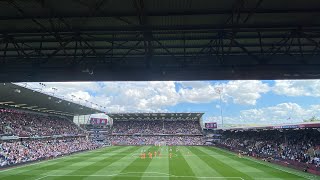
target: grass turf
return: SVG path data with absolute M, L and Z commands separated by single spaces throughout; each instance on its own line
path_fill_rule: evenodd
M 26 165 L 0 171 L 0 180 L 53 180 L 66 179 L 70 180 L 81 179 L 127 179 L 131 180 L 140 179 L 210 179 L 231 179 L 235 180 L 248 179 L 316 179 L 320 180 L 320 176 L 313 175 L 287 168 L 246 157 L 240 158 L 235 154 L 228 151 L 212 147 L 185 146 L 167 147 L 143 146 L 114 146 L 72 155 L 56 159 L 33 164 Z M 152 152 L 157 151 L 161 151 L 161 157 L 157 156 L 150 159 L 147 155 L 146 159 L 140 159 L 139 155 L 141 154 L 142 150 Z M 172 148 L 172 158 L 169 158 L 170 148 Z

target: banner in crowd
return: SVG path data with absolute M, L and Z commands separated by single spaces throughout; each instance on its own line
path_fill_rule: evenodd
M 97 125 L 107 125 L 108 123 L 108 119 L 98 118 L 91 118 L 90 120 L 90 124 Z
M 3 140 L 15 140 L 20 138 L 17 136 L 2 136 L 0 139 Z
M 271 128 L 276 129 L 288 129 L 303 128 L 318 128 L 320 127 L 320 123 L 313 123 L 311 124 L 304 124 L 290 125 L 274 126 Z
M 233 128 L 230 129 L 235 130 L 240 130 L 257 129 L 269 130 L 272 129 L 296 129 L 300 128 L 298 129 L 309 128 L 317 128 L 319 129 L 320 127 L 320 123 L 307 123 L 303 124 L 296 124 L 282 125 L 268 126 L 252 127 Z M 320 131 L 320 130 L 317 130 L 319 131 Z
M 211 122 L 209 123 L 205 123 L 205 128 L 208 129 L 216 129 L 217 127 L 217 123 L 215 122 Z

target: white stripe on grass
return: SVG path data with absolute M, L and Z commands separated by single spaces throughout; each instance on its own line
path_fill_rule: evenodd
M 293 172 L 296 170 L 292 169 L 292 171 L 290 168 L 290 171 L 283 168 L 275 164 L 272 164 L 272 165 L 265 162 L 259 161 L 261 160 L 256 160 L 250 157 L 243 156 L 243 158 L 247 159 L 248 160 L 252 161 L 259 164 L 265 165 L 274 169 L 275 169 L 291 174 L 304 178 L 311 180 L 315 180 L 312 178 L 319 178 L 316 176 L 311 176 L 313 175 L 307 176 L 308 175 L 303 175 L 299 173 Z M 229 152 L 229 151 L 214 147 L 216 149 L 220 151 L 222 151 L 228 153 L 232 155 L 237 156 L 235 153 L 231 152 Z
M 148 177 L 144 178 L 146 177 L 144 176 L 149 176 L 150 174 L 155 175 L 153 174 L 162 175 L 170 175 L 167 173 L 171 172 L 169 170 L 169 157 L 168 153 L 164 153 L 164 149 L 161 149 L 161 147 L 156 151 L 160 151 L 161 154 L 159 158 L 159 156 L 153 157 L 147 168 L 143 174 L 141 179 L 144 180 L 144 179 L 149 179 Z M 163 177 L 163 179 L 169 179 L 169 177 Z M 161 171 L 162 172 L 157 172 L 157 171 Z
M 224 155 L 222 155 L 216 152 L 211 151 L 208 149 L 203 147 L 199 147 L 198 149 L 206 154 L 207 154 L 212 157 L 213 157 L 218 160 L 225 164 L 230 166 L 235 169 L 241 172 L 246 174 L 252 178 L 257 177 L 257 173 L 259 173 L 259 175 L 263 175 L 267 177 L 275 177 L 265 172 L 260 169 L 255 167 L 249 166 L 241 162 Z M 210 152 L 210 155 L 209 154 Z
M 201 175 L 209 176 L 213 176 L 218 177 L 222 176 L 221 174 L 217 172 L 214 168 L 211 167 L 200 158 L 196 155 L 191 152 L 190 150 L 185 147 L 180 147 L 179 150 L 181 154 L 184 158 L 186 162 L 187 162 L 189 166 L 193 171 L 196 177 L 197 176 L 203 176 Z
M 44 175 L 56 174 L 63 175 L 72 173 L 76 171 L 85 166 L 87 166 L 89 167 L 96 162 L 99 161 L 99 159 L 96 158 L 100 156 L 100 161 L 101 159 L 113 156 L 107 152 L 109 151 L 106 151 L 105 153 L 98 156 L 93 156 L 92 154 L 92 157 L 88 157 L 84 162 L 82 161 L 74 163 L 67 167 L 63 165 L 63 162 L 61 162 L 61 168 L 53 169 L 55 170 L 48 171 L 41 173 Z M 117 152 L 121 153 L 126 150 L 130 149 L 132 147 L 122 147 L 124 148 L 117 149 L 114 151 L 112 152 Z M 91 161 L 93 159 L 96 161 Z M 33 172 L 36 173 L 37 173 L 37 171 Z
M 132 156 L 132 154 L 138 154 L 141 150 L 142 148 L 147 150 L 152 147 L 150 146 L 146 146 L 148 147 L 142 146 L 135 151 L 131 153 L 126 153 L 126 156 L 125 156 L 118 160 L 114 162 L 113 162 L 109 165 L 99 170 L 93 174 L 91 175 L 102 175 L 117 174 L 119 173 L 132 163 L 134 161 L 138 158 L 140 158 L 141 157 Z M 129 147 L 134 147 L 132 146 L 126 146 Z M 90 177 L 89 175 L 88 177 Z

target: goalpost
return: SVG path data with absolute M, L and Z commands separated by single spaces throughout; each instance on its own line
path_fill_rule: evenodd
M 166 146 L 167 145 L 166 141 L 157 141 L 157 143 L 156 141 L 154 145 L 157 146 Z

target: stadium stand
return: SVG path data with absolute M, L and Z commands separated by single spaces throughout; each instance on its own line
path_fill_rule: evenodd
M 72 122 L 61 117 L 55 116 L 49 116 L 38 114 L 32 113 L 28 113 L 21 111 L 4 109 L 0 109 L 0 122 L 2 133 L 6 135 L 15 135 L 20 137 L 41 136 L 64 135 L 77 135 L 83 133 L 79 127 Z
M 69 120 L 64 117 L 48 115 L 41 113 L 32 112 L 13 109 L 4 108 L 0 110 L 1 147 L 0 148 L 0 167 L 5 167 L 18 164 L 55 157 L 81 151 L 94 149 L 103 146 L 97 140 L 105 139 L 110 143 L 117 145 L 203 145 L 203 139 L 199 120 L 203 114 L 182 114 L 175 118 L 176 114 L 169 115 L 163 119 L 154 119 L 150 118 L 137 120 L 140 118 L 129 121 L 124 118 L 114 121 L 113 126 L 104 126 L 90 125 L 86 126 L 87 132 Z M 85 138 L 86 134 L 91 139 Z
M 111 144 L 120 145 L 167 145 L 171 146 L 176 145 L 203 145 L 202 141 L 203 141 L 201 136 L 185 136 L 187 135 L 181 136 L 127 136 L 121 135 L 123 136 L 109 136 L 109 140 L 113 143 Z
M 199 122 L 195 121 L 151 121 L 145 120 L 147 121 L 141 120 L 143 121 L 135 121 L 131 122 L 125 121 L 115 121 L 113 125 L 113 128 L 112 133 L 129 134 L 160 134 L 158 133 L 167 134 L 201 134 L 201 128 Z
M 200 121 L 202 114 L 200 113 L 168 113 L 164 114 L 159 113 L 149 114 L 137 113 L 139 114 L 110 114 L 109 116 L 114 118 L 113 124 L 110 135 L 108 139 L 112 144 L 119 145 L 187 145 L 203 145 L 204 143 L 201 130 Z
M 283 129 L 279 126 L 277 126 L 281 129 L 271 129 L 259 130 L 255 129 L 245 130 L 228 130 L 224 131 L 221 141 L 217 145 L 217 146 L 226 148 L 230 150 L 242 153 L 242 154 L 278 163 L 282 165 L 288 166 L 308 171 L 315 171 L 320 172 L 320 131 L 316 128 L 306 128 L 300 129 L 293 126 L 287 128 L 289 129 Z
M 58 116 L 50 116 L 38 113 L 8 109 L 0 109 L 0 127 L 1 131 L 0 138 L 1 136 L 0 145 L 0 167 L 6 167 L 18 164 L 51 158 L 76 152 L 94 149 L 102 146 L 94 141 L 88 140 L 85 136 L 85 132 L 71 121 L 65 118 Z
M 102 143 L 106 145 L 110 145 L 111 144 L 107 137 L 109 137 L 111 133 L 111 129 L 110 126 L 94 126 L 90 124 L 82 127 L 87 130 L 88 135 L 92 141 L 94 141 Z
M 12 165 L 24 163 L 32 161 L 41 160 L 51 158 L 76 152 L 95 149 L 101 146 L 96 143 L 90 141 L 83 137 L 81 138 L 54 139 L 38 140 L 12 141 L 6 142 L 1 142 L 0 151 L 0 167 L 6 167 Z

